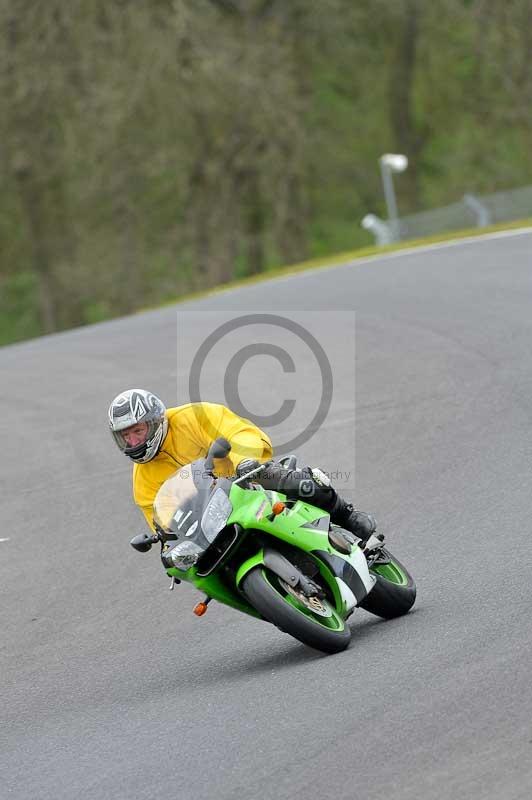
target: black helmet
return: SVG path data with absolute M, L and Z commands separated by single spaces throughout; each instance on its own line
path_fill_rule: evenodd
M 109 408 L 109 425 L 116 444 L 123 453 L 137 463 L 145 463 L 153 459 L 158 453 L 167 433 L 168 427 L 168 422 L 165 415 L 166 409 L 161 400 L 152 393 L 142 389 L 130 389 L 118 395 L 112 402 Z M 123 433 L 127 429 L 139 423 L 147 423 L 147 429 L 146 436 L 142 442 L 133 446 L 128 445 Z

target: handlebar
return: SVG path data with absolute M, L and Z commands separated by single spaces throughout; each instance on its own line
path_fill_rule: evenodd
M 247 481 L 249 477 L 264 470 L 268 465 L 268 463 L 265 463 L 245 474 L 233 481 L 234 484 L 239 484 L 240 482 Z

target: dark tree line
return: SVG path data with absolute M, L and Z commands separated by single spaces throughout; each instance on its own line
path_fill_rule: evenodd
M 401 209 L 408 212 L 457 199 L 464 191 L 487 191 L 532 181 L 532 69 L 532 0 L 253 0 L 0 0 L 0 342 L 6 342 L 116 315 L 276 266 L 367 243 L 358 221 L 367 210 L 383 211 L 377 160 L 382 151 L 406 152 L 411 165 L 398 184 Z

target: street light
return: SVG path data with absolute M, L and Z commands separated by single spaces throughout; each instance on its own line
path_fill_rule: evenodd
M 387 209 L 388 219 L 394 240 L 398 240 L 400 237 L 397 206 L 392 175 L 395 172 L 401 172 L 405 171 L 408 165 L 408 157 L 402 154 L 385 153 L 379 158 L 382 180 Z

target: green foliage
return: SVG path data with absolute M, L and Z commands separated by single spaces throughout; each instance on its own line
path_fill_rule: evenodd
M 35 275 L 28 271 L 22 271 L 4 278 L 0 286 L 0 345 L 17 341 L 36 336 L 40 333 L 40 326 L 37 311 L 37 289 Z
M 530 67 L 532 0 L 359 0 L 134 0 L 46 0 L 0 0 L 0 343 L 4 343 L 113 316 L 307 258 L 370 244 L 371 237 L 359 225 L 366 212 L 385 214 L 377 159 L 385 151 L 407 152 L 411 166 L 396 182 L 400 210 L 406 212 L 453 202 L 465 193 L 497 190 L 532 182 L 532 71 Z

